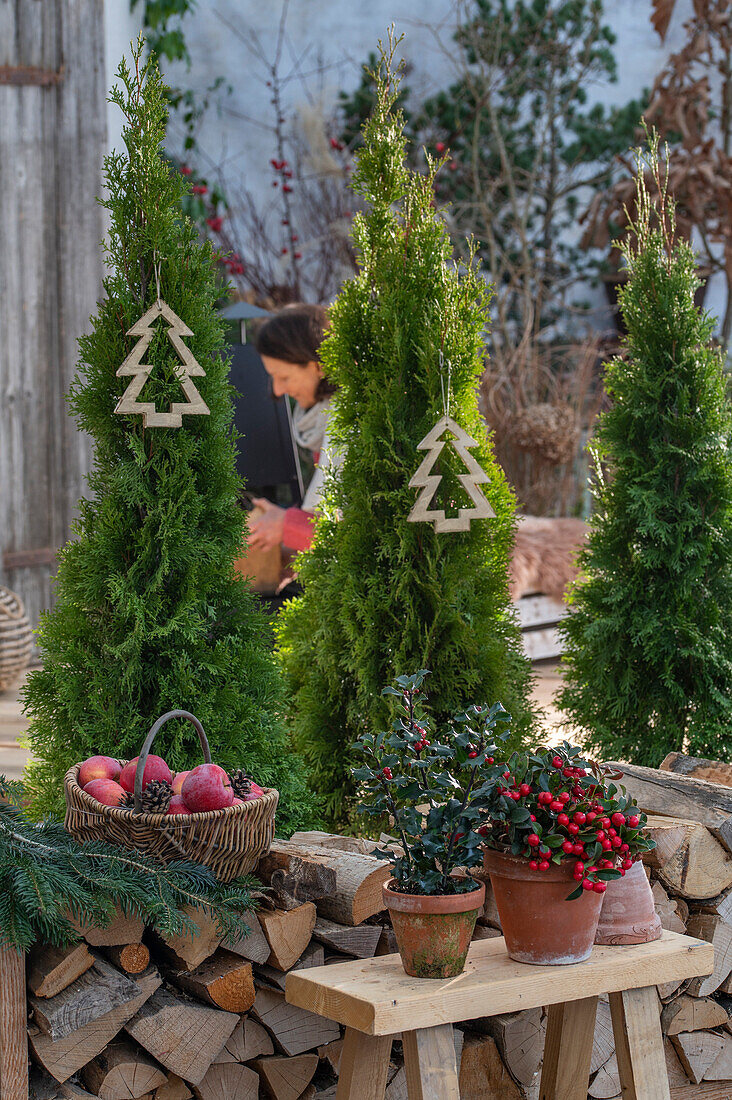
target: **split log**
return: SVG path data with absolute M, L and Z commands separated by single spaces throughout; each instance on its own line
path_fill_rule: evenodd
M 471 1028 L 481 1034 L 488 1034 L 495 1040 L 501 1055 L 512 1076 L 521 1084 L 527 1086 L 531 1084 L 542 1062 L 546 1024 L 540 1007 L 516 1013 L 505 1013 L 479 1019 L 471 1022 Z
M 679 1056 L 682 1065 L 692 1083 L 699 1084 L 722 1052 L 725 1045 L 725 1040 L 722 1036 L 712 1032 L 699 1031 L 701 1032 L 681 1033 L 672 1037 L 672 1041 Z
M 257 1020 L 267 1028 L 285 1054 L 293 1056 L 315 1049 L 340 1037 L 340 1029 L 337 1023 L 295 1006 L 287 1003 L 283 994 L 277 991 L 262 988 L 258 990 L 252 1011 Z
M 286 910 L 295 908 L 306 902 L 313 902 L 330 895 L 336 890 L 336 872 L 327 861 L 310 858 L 300 853 L 292 842 L 275 841 L 271 851 L 259 861 L 256 873 L 258 878 L 270 887 L 270 895 L 278 908 Z
M 311 942 L 300 957 L 289 971 L 283 972 L 269 965 L 259 965 L 255 967 L 257 979 L 260 979 L 270 985 L 285 991 L 287 974 L 293 971 L 324 965 L 325 959 L 323 945 Z
M 616 1054 L 614 1053 L 600 1068 L 588 1088 L 589 1096 L 596 1100 L 611 1100 L 620 1095 L 620 1080 Z
M 103 958 L 96 956 L 92 967 L 87 970 L 74 982 L 53 997 L 39 998 L 32 994 L 27 998 L 38 1027 L 55 1042 L 68 1036 L 103 1016 L 135 999 L 138 995 L 138 988 L 134 981 L 118 971 Z
M 188 906 L 182 909 L 194 926 L 194 931 L 179 936 L 155 937 L 161 952 L 170 964 L 179 970 L 193 970 L 217 950 L 221 942 L 222 938 L 218 931 L 216 920 L 212 912 L 204 907 L 197 908 Z
M 711 834 L 704 826 L 690 820 L 664 817 L 649 817 L 645 833 L 656 841 L 656 847 L 643 856 L 645 864 L 655 869 L 660 880 L 675 893 L 691 899 L 706 899 L 714 897 L 732 885 L 732 858 L 729 853 Z
M 684 994 L 663 1007 L 661 1017 L 662 1031 L 671 1037 L 680 1033 L 714 1028 L 725 1025 L 728 1019 L 728 1015 L 724 1008 L 710 997 L 695 997 Z
M 82 1079 L 91 1092 L 102 1100 L 127 1100 L 141 1097 L 166 1084 L 167 1080 L 166 1075 L 154 1061 L 127 1041 L 121 1040 L 111 1044 L 96 1058 L 82 1069 Z
M 210 1065 L 221 1050 L 238 1022 L 238 1015 L 183 1000 L 170 990 L 158 990 L 142 1008 L 135 1018 L 125 1025 L 125 1030 L 166 1068 L 193 1085 L 200 1084 Z
M 694 778 L 636 765 L 610 763 L 608 767 L 623 773 L 619 781 L 647 813 L 672 816 L 694 821 L 707 827 L 726 849 L 732 851 L 732 791 L 727 787 Z
M 682 1065 L 672 1041 L 668 1038 L 664 1038 L 664 1051 L 667 1075 L 670 1089 L 688 1086 L 690 1084 L 689 1079 Z
M 401 1066 L 387 1086 L 385 1096 L 385 1100 L 409 1100 L 408 1095 L 408 1087 L 405 1067 Z M 463 1096 L 462 1089 L 459 1095 Z M 323 1100 L 319 1096 L 317 1100 Z
M 693 937 L 704 940 L 714 945 L 714 970 L 710 976 L 692 978 L 687 988 L 690 995 L 698 997 L 708 995 L 718 989 L 732 971 L 732 926 L 715 915 L 700 913 L 692 913 L 688 923 L 688 934 Z
M 486 889 L 484 906 L 478 917 L 478 923 L 492 927 L 501 930 L 500 920 L 490 877 L 488 873 L 481 869 L 471 870 L 471 876 L 484 884 Z
M 656 987 L 659 996 L 662 1002 L 665 1003 L 673 999 L 679 992 L 684 992 L 688 984 L 688 980 L 682 979 L 660 984 Z
M 605 1000 L 599 1000 L 597 1004 L 590 1073 L 594 1073 L 607 1063 L 614 1053 L 615 1046 L 609 1002 Z
M 194 1086 L 194 1092 L 198 1100 L 257 1100 L 259 1093 L 259 1076 L 251 1069 L 237 1063 L 212 1065 L 201 1082 Z
M 123 945 L 112 946 L 104 949 L 104 954 L 112 963 L 129 974 L 139 974 L 146 970 L 150 961 L 150 951 L 143 943 L 131 943 Z
M 356 837 L 346 836 L 317 831 L 302 831 L 293 833 L 290 839 L 291 843 L 300 845 L 310 848 L 315 847 L 328 848 L 363 855 L 371 855 L 376 848 L 380 846 L 379 842 Z
M 314 1054 L 303 1054 L 293 1057 L 276 1056 L 257 1059 L 254 1063 L 254 1067 L 260 1075 L 266 1094 L 274 1100 L 298 1100 L 311 1081 L 318 1064 L 318 1057 Z
M 382 930 L 379 925 L 363 924 L 356 927 L 341 925 L 319 916 L 315 923 L 313 934 L 314 938 L 329 947 L 344 954 L 358 958 L 370 958 L 374 956 L 380 939 Z
M 398 947 L 395 935 L 391 926 L 381 926 L 380 936 L 374 955 L 379 956 L 398 953 Z
M 328 896 L 317 899 L 318 913 L 322 916 L 342 924 L 353 926 L 360 924 L 370 916 L 382 911 L 384 907 L 381 886 L 391 875 L 390 865 L 376 857 L 318 847 L 306 848 L 288 841 L 275 841 L 271 849 L 277 857 L 284 860 L 286 856 L 293 855 L 332 869 L 337 877 L 335 887 Z
M 60 1094 L 67 1100 L 97 1100 L 99 1099 L 80 1087 L 69 1082 L 60 1085 Z M 138 1100 L 152 1100 L 152 1094 L 147 1094 Z
M 722 1036 L 724 1041 L 724 1045 L 719 1055 L 712 1065 L 706 1072 L 704 1076 L 704 1081 L 728 1081 L 732 1080 L 732 1036 L 727 1034 Z
M 179 988 L 208 1004 L 226 1011 L 241 1014 L 247 1012 L 254 1002 L 255 994 L 251 962 L 244 960 L 238 955 L 219 949 L 208 959 L 193 970 L 180 970 L 168 969 L 164 971 L 166 977 Z
M 258 1057 L 274 1054 L 274 1047 L 270 1036 L 264 1027 L 251 1017 L 244 1016 L 235 1028 L 215 1062 L 219 1063 L 223 1061 L 249 1062 Z
M 252 912 L 241 914 L 242 931 L 240 935 L 222 941 L 222 947 L 253 962 L 260 963 L 266 963 L 270 953 L 270 948 L 256 914 Z
M 706 1082 L 699 1085 L 688 1084 L 687 1086 L 674 1088 L 670 1091 L 670 1100 L 730 1100 L 730 1087 L 729 1083 L 718 1084 L 713 1082 Z
M 672 772 L 680 775 L 689 776 L 728 787 L 732 787 L 732 764 L 688 756 L 682 753 L 672 752 L 660 763 L 660 770 Z
M 489 1036 L 466 1035 L 459 1064 L 459 1091 L 461 1100 L 503 1100 L 522 1100 L 523 1094 L 511 1077 L 500 1055 L 495 1040 Z
M 259 921 L 270 948 L 267 964 L 281 971 L 286 971 L 292 968 L 309 943 L 316 920 L 316 907 L 311 901 L 287 911 L 259 912 Z
M 694 907 L 699 911 L 717 915 L 732 925 L 732 889 L 729 889 L 713 898 L 702 900 Z
M 160 977 L 155 970 L 151 970 L 134 981 L 138 992 L 135 998 L 73 1033 L 65 1039 L 55 1042 L 38 1030 L 32 1030 L 29 1034 L 30 1045 L 37 1060 L 58 1082 L 64 1082 L 102 1051 L 128 1021 L 137 1014 L 158 989 L 161 983 Z
M 30 991 L 37 997 L 52 997 L 61 992 L 75 981 L 93 965 L 94 958 L 85 943 L 65 948 L 60 948 L 49 944 L 33 947 L 27 958 L 27 980 Z
M 656 912 L 661 920 L 662 927 L 667 930 L 685 934 L 688 917 L 688 905 L 680 898 L 673 898 L 668 895 L 662 884 L 658 881 L 654 881 L 651 888 Z
M 134 916 L 126 916 L 122 910 L 118 909 L 116 915 L 109 924 L 104 927 L 88 924 L 82 924 L 67 914 L 67 918 L 74 928 L 81 934 L 88 944 L 95 947 L 104 947 L 122 945 L 140 941 L 142 937 L 144 926 L 142 919 Z
M 340 1070 L 340 1064 L 344 1043 L 344 1039 L 340 1038 L 319 1047 L 317 1052 L 320 1060 L 327 1061 L 336 1075 L 338 1075 Z
M 167 1082 L 156 1090 L 154 1096 L 154 1100 L 191 1100 L 192 1093 L 186 1082 L 176 1075 L 171 1073 L 167 1073 Z

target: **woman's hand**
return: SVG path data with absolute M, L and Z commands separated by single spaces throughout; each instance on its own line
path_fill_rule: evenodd
M 252 498 L 256 508 L 260 509 L 260 514 L 249 516 L 249 536 L 248 545 L 250 549 L 270 550 L 281 545 L 283 536 L 285 516 L 285 509 L 278 507 L 265 498 Z

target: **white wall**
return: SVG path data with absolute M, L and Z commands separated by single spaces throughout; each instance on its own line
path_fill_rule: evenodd
M 141 0 L 137 4 L 134 14 L 130 11 L 130 0 L 105 0 L 104 10 L 105 24 L 105 63 L 106 85 L 109 92 L 115 82 L 115 74 L 123 54 L 129 59 L 131 42 L 137 39 L 141 26 Z M 122 116 L 118 107 L 107 103 L 108 150 L 121 149 Z
M 224 189 L 235 193 L 243 183 L 263 205 L 271 201 L 271 174 L 267 163 L 275 153 L 271 133 L 261 124 L 273 121 L 270 94 L 262 77 L 262 66 L 253 58 L 239 36 L 259 45 L 267 60 L 273 57 L 283 0 L 201 0 L 184 25 L 193 65 L 186 75 L 182 65 L 171 66 L 168 75 L 172 83 L 179 81 L 201 92 L 220 74 L 234 86 L 232 94 L 219 100 L 218 108 L 210 111 L 199 136 L 199 163 L 204 173 L 220 165 Z M 401 52 L 413 67 L 408 81 L 417 98 L 450 82 L 451 33 L 455 20 L 453 0 L 290 0 L 287 21 L 287 44 L 281 69 L 286 72 L 294 55 L 305 55 L 302 66 L 305 71 L 327 66 L 320 90 L 312 77 L 307 83 L 327 103 L 334 103 L 339 89 L 353 89 L 360 79 L 360 66 L 392 22 L 405 37 Z M 651 0 L 605 0 L 605 20 L 618 36 L 615 52 L 619 78 L 617 84 L 587 89 L 590 99 L 620 106 L 652 84 L 667 56 L 683 42 L 682 25 L 692 8 L 692 0 L 678 0 L 666 41 L 662 43 L 650 24 Z M 113 73 L 119 54 L 137 32 L 139 22 L 129 14 L 129 0 L 108 0 L 108 73 Z M 286 114 L 292 115 L 305 97 L 304 82 L 294 79 L 287 88 Z M 706 305 L 713 309 L 721 308 L 721 287 L 711 286 Z M 108 120 L 111 146 L 120 132 L 115 110 Z M 598 325 L 608 323 L 598 292 Z

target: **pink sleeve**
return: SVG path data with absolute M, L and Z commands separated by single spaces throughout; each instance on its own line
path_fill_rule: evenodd
M 315 519 L 315 514 L 298 508 L 292 507 L 286 510 L 285 515 L 282 539 L 282 544 L 292 550 L 301 551 L 309 549 L 313 538 L 313 527 Z

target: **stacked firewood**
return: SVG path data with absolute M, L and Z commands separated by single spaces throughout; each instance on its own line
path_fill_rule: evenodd
M 321 833 L 300 833 L 288 841 L 276 841 L 256 872 L 266 888 L 257 914 L 248 917 L 249 935 L 222 944 L 211 915 L 194 912 L 197 935 L 163 940 L 122 916 L 105 929 L 82 929 L 85 942 L 66 951 L 39 945 L 28 958 L 29 1039 L 33 1064 L 32 1091 L 37 1100 L 98 1097 L 104 1100 L 239 1100 L 267 1097 L 277 1100 L 332 1100 L 335 1096 L 343 1030 L 326 1019 L 285 1003 L 285 977 L 290 970 L 394 952 L 397 947 L 382 903 L 381 886 L 390 873 L 385 862 L 372 856 L 373 842 Z M 659 1010 L 666 1043 L 672 1100 L 732 1100 L 732 936 L 732 788 L 732 769 L 675 755 L 659 771 L 622 765 L 624 784 L 650 815 L 649 827 L 658 845 L 647 862 L 657 909 L 665 927 L 714 942 L 716 968 L 711 976 L 659 987 Z M 537 1100 L 547 1014 L 536 1009 L 470 1021 L 454 1028 L 462 1100 Z M 608 1003 L 599 999 L 589 1096 L 595 1100 L 621 1097 Z M 386 1100 L 406 1100 L 407 1091 L 400 1044 L 395 1042 Z M 490 890 L 474 938 L 500 936 L 500 923 Z

